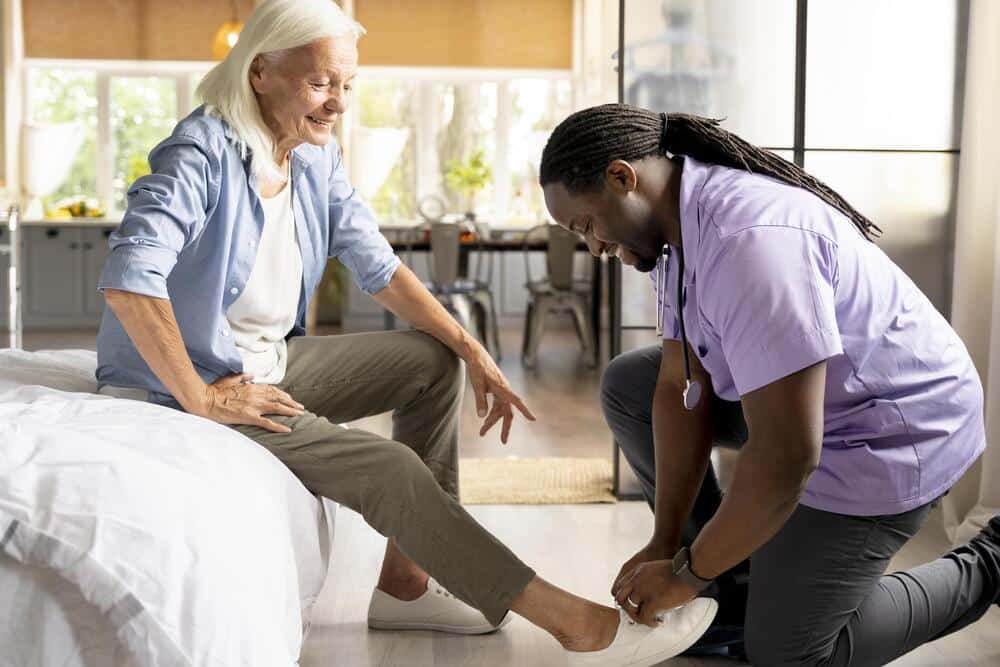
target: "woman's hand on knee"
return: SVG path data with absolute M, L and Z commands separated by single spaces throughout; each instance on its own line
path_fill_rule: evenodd
M 304 406 L 293 399 L 290 395 L 273 385 L 263 384 L 252 384 L 250 375 L 238 374 L 221 378 L 214 383 L 206 386 L 203 406 L 196 414 L 216 422 L 229 425 L 251 425 L 270 431 L 280 433 L 287 433 L 291 431 L 289 427 L 269 419 L 263 415 L 277 415 L 289 417 L 297 417 L 304 414 Z

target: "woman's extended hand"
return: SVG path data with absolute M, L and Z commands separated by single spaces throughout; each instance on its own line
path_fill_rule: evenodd
M 267 418 L 263 415 L 277 415 L 296 417 L 304 414 L 304 406 L 292 399 L 290 395 L 273 385 L 249 383 L 251 376 L 243 374 L 222 377 L 213 384 L 206 385 L 204 402 L 196 414 L 222 424 L 239 424 L 256 426 L 276 433 L 287 433 L 291 431 L 289 427 Z
M 488 353 L 481 345 L 477 345 L 472 353 L 466 359 L 468 374 L 475 394 L 477 415 L 484 420 L 479 436 L 485 435 L 502 417 L 501 442 L 506 444 L 514 416 L 513 410 L 514 406 L 529 420 L 534 421 L 535 417 L 524 404 L 520 397 L 513 392 L 507 380 Z M 487 394 L 493 394 L 493 405 L 489 410 Z

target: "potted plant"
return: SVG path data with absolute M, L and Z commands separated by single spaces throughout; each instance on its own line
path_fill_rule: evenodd
M 466 161 L 451 160 L 447 163 L 446 182 L 449 188 L 463 196 L 467 219 L 475 220 L 475 197 L 486 185 L 490 181 L 492 174 L 491 168 L 486 164 L 484 150 L 478 149 Z

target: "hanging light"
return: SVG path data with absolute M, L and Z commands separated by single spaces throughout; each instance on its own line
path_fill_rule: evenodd
M 216 33 L 213 41 L 212 54 L 214 59 L 218 61 L 224 59 L 236 43 L 244 24 L 239 19 L 238 0 L 231 0 L 232 10 L 232 18 L 228 21 L 222 24 Z

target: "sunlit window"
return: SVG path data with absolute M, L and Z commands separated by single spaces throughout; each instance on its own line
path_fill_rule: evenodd
M 96 74 L 93 70 L 64 70 L 52 69 L 32 71 L 29 78 L 29 122 L 45 124 L 54 123 L 76 123 L 83 134 L 83 139 L 66 179 L 48 199 L 53 202 L 76 196 L 95 196 L 97 189 L 97 171 L 96 148 L 98 113 Z

